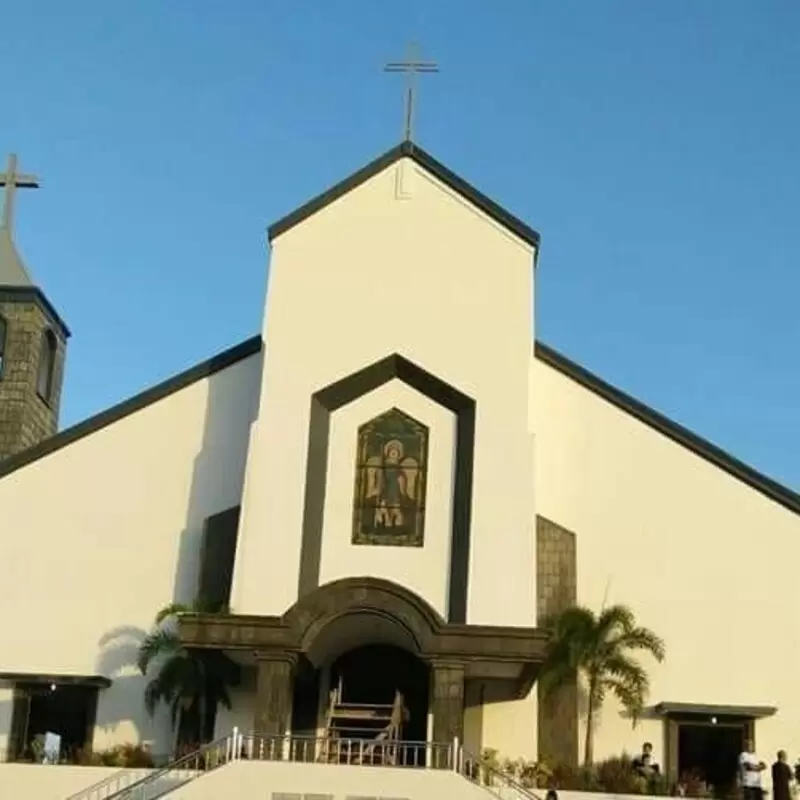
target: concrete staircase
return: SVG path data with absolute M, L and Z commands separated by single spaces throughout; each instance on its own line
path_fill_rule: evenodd
M 464 751 L 457 740 L 449 744 L 402 742 L 388 742 L 385 761 L 374 738 L 366 739 L 275 737 L 242 734 L 235 729 L 232 734 L 205 746 L 195 752 L 143 777 L 140 771 L 122 771 L 71 796 L 66 800 L 155 800 L 168 796 L 170 800 L 217 800 L 230 797 L 239 800 L 440 800 L 445 797 L 466 800 L 542 800 L 533 791 L 517 784 L 507 776 L 483 765 Z M 330 757 L 333 749 L 337 750 L 335 758 Z

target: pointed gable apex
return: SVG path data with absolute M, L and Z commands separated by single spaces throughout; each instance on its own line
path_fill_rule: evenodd
M 540 239 L 539 233 L 483 194 L 411 141 L 406 141 L 388 151 L 340 182 L 271 225 L 268 229 L 268 237 L 270 242 L 367 181 L 388 167 L 404 158 L 410 158 L 449 188 L 464 198 L 506 229 L 537 250 Z

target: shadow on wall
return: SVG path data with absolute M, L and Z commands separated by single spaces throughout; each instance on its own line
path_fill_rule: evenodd
M 172 736 L 167 712 L 160 709 L 152 719 L 146 712 L 143 699 L 147 679 L 138 672 L 137 663 L 139 648 L 147 633 L 136 626 L 120 626 L 104 635 L 98 644 L 100 649 L 96 662 L 96 672 L 112 679 L 112 686 L 99 692 L 94 741 L 94 749 L 101 750 L 123 743 L 148 743 L 156 755 L 169 753 L 172 748 Z
M 152 607 L 142 608 L 143 615 L 154 618 L 160 609 L 172 603 L 190 604 L 196 599 L 205 519 L 240 503 L 251 426 L 258 410 L 262 357 L 259 353 L 256 366 L 249 359 L 209 378 L 202 444 L 195 458 L 183 530 L 176 533 L 175 574 L 172 595 L 157 599 Z M 99 749 L 129 742 L 148 743 L 155 754 L 170 753 L 175 739 L 168 709 L 160 707 L 152 720 L 144 708 L 144 691 L 151 674 L 146 677 L 140 674 L 136 665 L 140 645 L 149 631 L 124 624 L 107 632 L 98 643 L 97 673 L 112 679 L 112 687 L 99 693 L 95 738 L 95 747 Z
M 258 353 L 256 370 L 249 366 L 249 361 L 235 366 L 229 372 L 210 381 L 207 401 L 203 442 L 195 461 L 187 509 L 186 524 L 180 536 L 172 602 L 189 604 L 196 600 L 205 520 L 210 516 L 240 504 L 244 479 L 251 428 L 258 412 L 263 355 Z

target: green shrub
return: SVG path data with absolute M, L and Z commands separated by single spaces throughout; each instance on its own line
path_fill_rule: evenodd
M 480 761 L 486 771 L 500 772 L 526 788 L 550 789 L 604 793 L 617 795 L 622 794 L 665 796 L 670 794 L 670 787 L 665 777 L 657 774 L 646 777 L 635 770 L 632 760 L 627 754 L 611 757 L 588 767 L 559 763 L 549 764 L 545 761 L 531 762 L 520 758 L 513 760 L 500 758 L 496 750 L 485 750 Z M 690 788 L 694 792 L 699 792 L 700 788 L 693 783 Z M 482 782 L 489 783 L 489 776 L 484 773 Z M 707 797 L 703 794 L 691 794 L 686 796 L 697 797 Z

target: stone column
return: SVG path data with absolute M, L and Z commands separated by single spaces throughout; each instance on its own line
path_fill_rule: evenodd
M 290 727 L 294 686 L 294 676 L 297 659 L 296 653 L 256 653 L 257 663 L 257 682 L 253 726 L 255 732 L 264 736 L 284 736 Z
M 548 617 L 560 612 L 576 603 L 577 595 L 577 543 L 575 534 L 540 516 L 536 519 L 537 559 L 537 614 L 539 626 Z M 551 693 L 545 693 L 540 683 L 537 688 L 538 698 L 538 755 L 540 759 L 555 763 L 577 766 L 579 762 L 578 693 L 577 682 L 572 682 Z
M 463 742 L 465 673 L 465 663 L 450 661 L 432 661 L 431 666 L 431 681 L 430 702 L 433 719 L 433 741 L 437 743 L 451 743 L 456 736 Z

